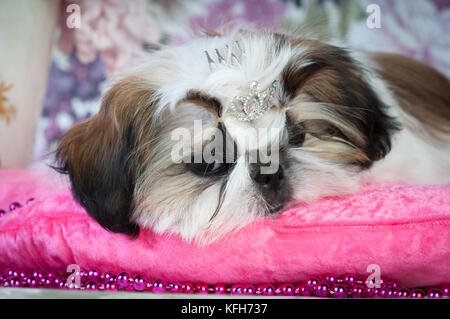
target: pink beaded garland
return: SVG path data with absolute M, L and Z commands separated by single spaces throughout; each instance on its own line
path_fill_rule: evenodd
M 9 208 L 10 212 L 15 210 L 19 208 L 21 208 L 21 207 L 20 203 L 16 202 L 14 202 L 10 204 Z
M 252 295 L 254 294 L 256 290 L 255 286 L 248 284 L 246 286 L 245 284 L 242 290 L 243 295 Z
M 334 285 L 332 291 L 335 297 L 338 298 L 346 298 L 347 296 L 347 289 L 345 285 L 339 283 Z
M 312 294 L 308 289 L 307 285 L 305 284 L 298 284 L 295 286 L 294 293 L 297 296 L 312 296 Z
M 240 284 L 234 284 L 236 285 L 232 285 L 230 289 L 230 294 L 233 295 L 238 295 L 242 294 L 242 285 Z
M 181 293 L 183 292 L 183 288 L 181 283 L 174 282 L 167 284 L 167 291 L 171 293 Z
M 219 294 L 222 295 L 227 293 L 227 288 L 225 284 L 216 284 L 214 287 L 214 292 L 215 294 Z
M 153 284 L 147 281 L 142 274 L 131 278 L 125 271 L 116 275 L 112 272 L 106 273 L 103 277 L 98 270 L 82 271 L 78 274 L 83 278 L 81 287 L 71 286 L 66 283 L 67 276 L 59 276 L 52 273 L 44 273 L 37 271 L 28 273 L 20 272 L 11 269 L 0 275 L 0 287 L 7 287 L 77 289 L 95 291 L 115 291 L 119 289 L 123 291 L 144 291 L 158 293 L 189 293 L 206 294 L 211 292 L 220 295 L 228 293 L 232 295 L 293 296 L 307 296 L 344 298 L 348 297 L 357 298 L 365 297 L 386 298 L 426 298 L 431 299 L 448 298 L 449 290 L 448 285 L 426 289 L 401 289 L 399 284 L 395 282 L 384 282 L 381 288 L 367 288 L 362 281 L 350 279 L 348 275 L 341 279 L 336 276 L 330 277 L 330 273 L 324 277 L 323 281 L 320 276 L 313 276 L 305 283 L 290 284 L 286 283 L 274 285 L 270 284 L 260 284 L 256 286 L 249 284 L 234 284 L 229 287 L 224 284 L 217 284 L 211 287 L 205 283 L 173 282 L 167 284 L 163 281 L 156 280 Z M 334 285 L 329 284 L 336 281 Z M 328 278 L 336 278 L 331 280 Z
M 446 285 L 442 285 L 440 288 L 440 289 L 443 294 L 443 296 L 448 297 L 450 297 L 450 286 Z
M 326 297 L 329 295 L 330 289 L 329 285 L 327 283 L 323 282 L 320 283 L 316 285 L 314 290 L 315 296 L 320 297 Z
M 257 292 L 258 292 L 262 295 L 267 296 L 271 296 L 275 295 L 275 288 L 273 285 L 269 284 L 262 284 L 264 285 L 259 285 L 257 288 Z
M 421 289 L 414 289 L 411 291 L 411 295 L 409 295 L 413 298 L 416 298 L 421 299 L 425 297 L 425 292 Z
M 207 284 L 203 283 L 198 283 L 194 285 L 195 290 L 194 291 L 199 294 L 208 294 L 209 292 L 209 286 Z
M 193 294 L 195 289 L 194 285 L 192 283 L 184 282 L 182 285 L 182 293 L 189 294 Z
M 117 274 L 116 282 L 118 286 L 119 287 L 123 288 L 127 288 L 128 287 L 130 283 L 128 279 L 128 274 L 125 272 L 123 272 L 118 275 Z
M 310 278 L 304 283 L 286 283 L 274 285 L 267 283 L 255 286 L 250 284 L 242 283 L 229 286 L 219 283 L 211 287 L 205 283 L 173 282 L 168 284 L 163 281 L 157 280 L 152 283 L 146 280 L 144 276 L 140 274 L 132 278 L 125 272 L 118 273 L 108 272 L 103 275 L 97 270 L 93 269 L 86 271 L 82 269 L 78 272 L 59 276 L 53 273 L 43 273 L 39 271 L 27 272 L 18 272 L 12 269 L 0 275 L 0 287 L 48 288 L 99 291 L 131 291 L 161 293 L 207 294 L 211 292 L 220 295 L 229 294 L 233 295 L 292 296 L 308 296 L 343 298 L 349 297 L 356 298 L 366 297 L 385 298 L 425 298 L 432 299 L 449 298 L 450 292 L 449 284 L 438 287 L 431 287 L 427 289 L 402 289 L 396 281 L 380 281 L 381 288 L 368 288 L 363 281 L 358 280 L 355 274 L 346 274 L 340 279 L 335 274 L 329 273 L 323 276 L 315 275 Z M 9 212 L 0 208 L 0 218 L 23 207 L 19 202 L 12 202 L 9 206 Z M 81 288 L 66 282 L 69 275 L 81 278 Z M 26 201 L 25 206 L 32 202 L 35 198 L 31 198 Z
M 364 297 L 365 289 L 366 288 L 362 285 L 358 284 L 351 288 L 351 294 L 352 298 L 360 298 Z
M 162 281 L 156 280 L 153 284 L 152 291 L 156 293 L 162 293 L 166 291 L 166 283 Z
M 136 291 L 144 291 L 146 288 L 147 287 L 146 282 L 144 276 L 140 275 L 139 275 L 135 277 L 133 282 L 133 286 Z

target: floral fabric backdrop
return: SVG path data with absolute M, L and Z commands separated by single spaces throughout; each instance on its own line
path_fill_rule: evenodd
M 450 77 L 450 0 L 239 0 L 199 0 L 195 1 L 169 0 L 74 0 L 62 2 L 58 34 L 52 55 L 52 61 L 42 116 L 39 122 L 34 151 L 34 165 L 51 161 L 49 154 L 53 151 L 64 133 L 72 126 L 98 112 L 102 95 L 115 75 L 149 51 L 153 50 L 158 43 L 175 44 L 184 42 L 203 27 L 217 29 L 225 25 L 229 28 L 247 23 L 259 27 L 294 30 L 302 25 L 321 25 L 321 30 L 352 47 L 368 50 L 387 51 L 408 55 L 431 65 Z M 81 29 L 68 29 L 66 25 L 66 7 L 74 3 L 81 7 Z M 366 11 L 370 4 L 376 4 L 380 7 L 381 28 L 369 28 L 366 23 L 370 12 Z

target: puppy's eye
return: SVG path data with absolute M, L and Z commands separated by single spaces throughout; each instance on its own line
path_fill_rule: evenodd
M 305 134 L 303 125 L 299 124 L 297 125 L 296 125 L 289 130 L 289 144 L 297 146 L 302 146 L 305 140 Z
M 289 141 L 289 145 L 299 146 L 303 145 L 305 138 L 305 128 L 303 124 L 299 123 L 295 124 L 291 121 L 289 116 L 286 117 L 287 121 Z
M 225 173 L 231 168 L 233 164 L 227 163 L 220 163 L 216 161 L 211 162 L 207 162 L 203 160 L 201 163 L 194 163 L 194 162 L 187 164 L 188 169 L 195 174 L 201 176 L 215 176 L 220 175 Z

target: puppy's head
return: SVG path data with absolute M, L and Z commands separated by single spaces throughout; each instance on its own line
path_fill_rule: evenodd
M 152 55 L 140 71 L 117 82 L 104 97 L 99 114 L 69 131 L 56 151 L 61 171 L 70 174 L 74 196 L 100 224 L 111 231 L 137 235 L 141 225 L 162 232 L 176 233 L 189 240 L 210 241 L 260 216 L 273 215 L 292 201 L 308 202 L 321 197 L 354 191 L 358 185 L 360 172 L 370 167 L 373 162 L 384 157 L 390 148 L 390 135 L 397 125 L 386 113 L 385 107 L 367 81 L 364 68 L 355 61 L 346 50 L 317 41 L 270 33 L 239 32 L 233 35 L 197 39 L 184 46 L 164 49 Z M 244 120 L 231 111 L 233 107 L 245 115 L 250 115 L 253 99 L 265 108 L 257 117 Z M 255 82 L 259 88 L 252 88 Z

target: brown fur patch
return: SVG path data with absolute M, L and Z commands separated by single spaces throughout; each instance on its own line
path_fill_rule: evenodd
M 379 67 L 378 71 L 382 78 L 388 82 L 390 88 L 394 93 L 402 109 L 423 124 L 429 134 L 439 139 L 445 134 L 450 134 L 450 81 L 443 75 L 431 67 L 426 65 L 411 58 L 395 54 L 381 53 L 372 54 L 373 59 L 378 63 Z
M 180 103 L 185 102 L 190 102 L 202 107 L 207 110 L 214 114 L 215 116 L 220 117 L 222 116 L 222 105 L 218 99 L 198 90 L 189 90 L 186 95 L 184 99 L 180 101 Z
M 113 86 L 103 98 L 101 109 L 97 115 L 71 129 L 63 138 L 57 150 L 56 156 L 59 163 L 59 170 L 70 176 L 74 196 L 87 211 L 94 218 L 104 227 L 112 231 L 135 235 L 139 232 L 138 226 L 130 220 L 133 209 L 133 196 L 136 178 L 141 174 L 147 164 L 153 136 L 151 133 L 153 129 L 151 120 L 154 110 L 151 103 L 151 99 L 153 92 L 141 79 L 135 76 L 131 76 L 120 81 Z
M 300 54 L 292 59 L 282 73 L 282 82 L 285 93 L 285 99 L 282 103 L 291 106 L 290 114 L 293 120 L 303 123 L 306 132 L 305 145 L 316 148 L 324 158 L 343 164 L 355 164 L 365 167 L 369 167 L 373 161 L 384 157 L 390 148 L 390 133 L 397 128 L 397 123 L 384 112 L 386 107 L 364 79 L 363 69 L 344 49 L 329 45 L 313 40 L 305 40 L 296 38 L 290 45 L 299 45 L 302 49 Z

